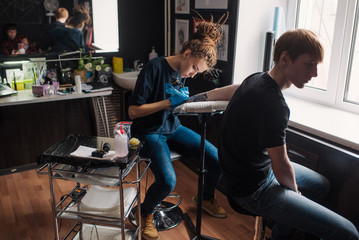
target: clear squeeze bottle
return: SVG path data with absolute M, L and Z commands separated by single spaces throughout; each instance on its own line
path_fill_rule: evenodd
M 55 93 L 55 91 L 52 80 L 49 80 L 47 89 L 46 94 L 49 95 L 54 95 Z
M 123 161 L 123 162 L 127 161 L 128 149 L 128 138 L 126 132 L 122 129 L 118 129 L 120 130 L 116 130 L 115 141 L 115 156 L 114 160 L 117 161 Z

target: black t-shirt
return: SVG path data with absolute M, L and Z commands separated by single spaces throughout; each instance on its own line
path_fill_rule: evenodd
M 85 50 L 84 39 L 82 32 L 79 29 L 63 27 L 58 27 L 53 30 L 51 36 L 51 52 L 55 52 L 59 53 L 62 52 L 67 52 L 76 51 L 82 49 L 83 51 Z
M 265 181 L 270 169 L 270 160 L 265 148 L 281 146 L 285 143 L 285 131 L 287 127 L 290 112 L 280 89 L 275 81 L 266 73 L 257 73 L 248 77 L 236 91 L 225 112 L 223 118 L 219 146 L 219 157 L 222 170 L 224 183 L 227 193 L 233 196 L 243 197 L 251 194 Z
M 41 49 L 44 49 L 42 50 L 47 51 L 50 46 L 52 46 L 52 40 L 53 42 L 52 35 L 54 30 L 58 28 L 65 28 L 66 24 L 58 21 L 55 21 L 48 25 L 46 36 L 45 40 L 41 43 Z
M 61 27 L 65 27 L 66 25 L 67 24 L 57 21 L 55 21 L 48 25 L 48 30 L 47 30 L 50 35 L 54 29 Z
M 129 105 L 139 105 L 161 101 L 170 97 L 165 90 L 165 86 L 166 82 L 172 82 L 177 79 L 182 82 L 178 72 L 172 69 L 164 57 L 159 57 L 153 59 L 146 64 L 139 75 L 133 92 L 129 100 Z M 135 134 L 152 133 L 157 133 L 166 134 L 174 132 L 176 128 L 180 125 L 179 119 L 169 111 L 165 109 L 144 117 L 134 119 L 134 120 L 131 126 L 131 132 Z

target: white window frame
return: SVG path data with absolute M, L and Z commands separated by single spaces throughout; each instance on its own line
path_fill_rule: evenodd
M 328 81 L 327 89 L 326 91 L 315 89 L 310 87 L 306 87 L 303 89 L 298 89 L 294 87 L 285 90 L 285 94 L 308 100 L 344 110 L 359 113 L 359 105 L 343 101 L 344 97 L 345 85 L 347 80 L 349 59 L 350 55 L 353 31 L 355 16 L 356 12 L 357 0 L 339 0 L 338 3 L 333 42 L 333 48 L 329 66 Z M 295 28 L 295 26 L 288 26 L 290 28 Z
M 358 1 L 352 0 L 348 7 L 353 11 L 348 12 L 348 15 L 346 21 L 346 25 L 348 29 L 344 35 L 344 42 L 348 44 L 343 44 L 343 55 L 341 59 L 342 65 L 341 63 L 340 69 L 339 76 L 345 76 L 345 80 L 341 81 L 338 81 L 337 88 L 338 88 L 336 97 L 336 101 L 338 105 L 341 109 L 354 112 L 359 113 L 359 106 L 355 104 L 344 101 L 345 88 L 348 80 L 349 62 L 352 49 L 354 52 L 354 46 L 351 45 L 353 44 L 354 24 L 355 18 L 357 18 L 357 24 L 359 24 L 359 16 L 355 15 L 359 13 L 358 10 Z M 359 35 L 356 36 L 358 39 Z

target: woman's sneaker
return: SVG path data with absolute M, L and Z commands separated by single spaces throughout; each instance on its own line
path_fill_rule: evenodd
M 202 203 L 202 209 L 208 214 L 213 217 L 220 218 L 225 218 L 227 217 L 227 213 L 226 212 L 218 203 L 215 197 L 214 197 L 210 200 L 203 200 Z M 192 198 L 192 202 L 196 205 L 197 205 L 197 201 L 198 197 L 197 195 Z

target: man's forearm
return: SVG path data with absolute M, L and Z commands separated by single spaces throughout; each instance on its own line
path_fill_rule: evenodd
M 271 160 L 272 166 L 273 171 L 276 178 L 280 184 L 294 191 L 298 192 L 298 189 L 295 177 L 295 173 L 293 168 L 288 157 L 286 149 L 286 144 L 284 144 L 284 145 L 276 147 L 271 148 L 267 148 L 268 153 Z
M 231 100 L 232 96 L 239 86 L 238 84 L 233 84 L 235 85 L 229 85 L 224 87 L 218 88 L 216 88 L 207 92 L 200 93 L 192 96 L 186 101 L 189 102 L 208 101 L 227 101 Z
M 207 98 L 207 94 L 208 93 L 205 92 L 201 93 L 194 95 L 189 98 L 188 98 L 187 102 L 194 102 L 207 101 L 208 97 Z
M 280 184 L 296 192 L 298 192 L 298 187 L 296 182 L 294 170 L 291 164 L 289 163 L 290 164 L 285 164 L 280 167 L 280 169 L 277 168 L 276 170 L 273 169 L 276 178 Z

